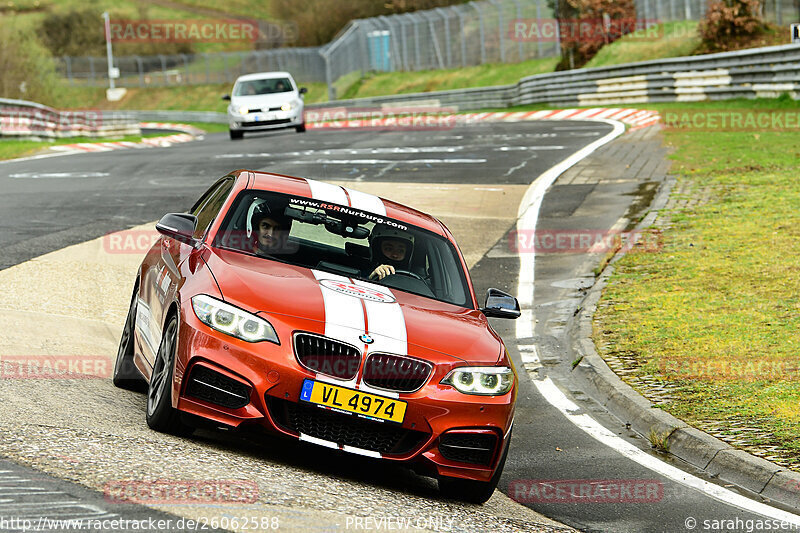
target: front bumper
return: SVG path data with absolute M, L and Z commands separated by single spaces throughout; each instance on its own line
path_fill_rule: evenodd
M 289 111 L 275 111 L 255 113 L 251 113 L 243 115 L 228 113 L 229 127 L 230 131 L 260 131 L 301 126 L 304 122 L 304 113 L 302 108 L 297 108 Z
M 415 393 L 399 393 L 398 399 L 408 402 L 403 424 L 379 422 L 328 410 L 299 400 L 303 379 L 318 379 L 315 373 L 300 366 L 295 357 L 291 343 L 292 336 L 279 331 L 283 346 L 265 342 L 251 344 L 219 333 L 202 324 L 189 309 L 182 316 L 173 397 L 179 410 L 229 427 L 259 426 L 277 434 L 352 453 L 401 462 L 423 474 L 486 481 L 491 479 L 510 434 L 517 385 L 507 394 L 498 397 L 468 396 L 438 382 L 454 367 L 438 364 L 427 384 Z M 192 387 L 194 369 L 210 370 L 224 377 L 216 385 L 226 381 L 243 399 L 238 404 L 233 396 L 222 394 L 232 402 L 226 402 L 207 395 L 199 394 Z M 491 452 L 471 452 L 460 444 L 478 441 L 491 444 Z M 344 386 L 332 378 L 326 380 Z

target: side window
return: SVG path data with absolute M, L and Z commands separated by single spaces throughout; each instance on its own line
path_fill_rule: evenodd
M 218 185 L 216 189 L 211 194 L 207 194 L 207 200 L 191 212 L 198 218 L 197 227 L 194 234 L 194 238 L 199 239 L 203 237 L 211 223 L 214 220 L 228 196 L 232 188 L 234 183 L 232 179 L 227 179 Z
M 205 193 L 192 205 L 188 212 L 193 215 L 197 216 L 200 210 L 219 187 L 221 184 L 217 182 L 207 189 Z

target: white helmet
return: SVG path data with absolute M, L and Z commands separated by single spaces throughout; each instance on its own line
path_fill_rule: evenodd
M 407 247 L 407 253 L 404 262 L 410 262 L 411 256 L 413 252 L 415 240 L 414 236 L 408 232 L 404 231 L 384 225 L 380 225 L 376 224 L 373 228 L 370 234 L 369 239 L 370 246 L 373 258 L 377 257 L 378 246 L 381 240 L 386 239 L 393 239 L 400 240 L 406 243 Z

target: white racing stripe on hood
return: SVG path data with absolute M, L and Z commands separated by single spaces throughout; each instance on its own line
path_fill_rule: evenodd
M 386 216 L 386 209 L 382 200 L 377 196 L 346 188 L 344 189 L 350 197 L 351 207 L 382 216 Z
M 376 352 L 390 353 L 402 355 L 407 355 L 407 333 L 405 321 L 400 304 L 396 300 L 392 292 L 387 287 L 359 280 L 353 280 L 354 284 L 380 292 L 392 295 L 394 302 L 386 303 L 364 300 L 364 304 L 366 311 L 368 332 L 374 338 L 374 343 L 369 345 L 367 353 Z M 399 393 L 375 389 L 366 384 L 362 379 L 359 383 L 359 389 L 386 397 L 399 398 Z
M 390 303 L 378 302 L 364 299 L 364 304 L 366 309 L 368 330 L 370 334 L 378 335 L 374 343 L 369 346 L 369 352 L 385 352 L 403 355 L 407 355 L 407 334 L 405 321 L 401 307 L 392 293 L 387 287 L 359 280 L 353 280 L 354 284 L 379 292 L 392 295 L 394 302 Z
M 333 203 L 346 206 L 349 206 L 349 202 L 346 194 L 343 188 L 339 186 L 307 178 L 305 178 L 311 190 L 313 199 L 321 201 Z
M 363 343 L 358 339 L 358 335 L 365 330 L 363 307 L 359 298 L 352 297 L 320 285 L 324 303 L 325 323 L 324 336 L 358 347 L 359 351 L 363 352 Z M 326 279 L 350 283 L 348 278 L 335 274 L 312 269 L 313 274 L 318 281 Z M 347 381 L 327 377 L 317 374 L 317 379 L 339 385 L 355 388 L 357 378 Z

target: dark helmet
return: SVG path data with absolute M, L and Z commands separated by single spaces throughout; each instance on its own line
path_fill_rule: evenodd
M 276 201 L 263 200 L 258 203 L 254 203 L 250 208 L 251 213 L 249 218 L 247 231 L 248 235 L 254 234 L 263 218 L 269 218 L 280 224 L 281 228 L 287 231 L 291 230 L 292 218 L 285 215 L 285 210 L 288 205 L 288 202 L 278 200 Z

